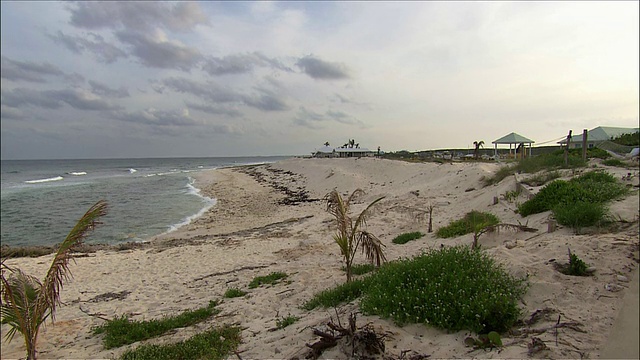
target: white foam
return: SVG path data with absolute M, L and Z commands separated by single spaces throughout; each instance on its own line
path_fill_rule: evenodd
M 58 181 L 63 180 L 63 177 L 61 176 L 56 176 L 58 177 L 42 179 L 25 181 L 25 183 L 33 184 L 38 183 L 50 182 L 54 181 Z
M 87 175 L 87 172 L 69 172 L 68 174 L 72 175 L 77 176 Z
M 208 197 L 201 195 L 200 190 L 192 185 L 194 182 L 193 178 L 189 177 L 189 182 L 187 185 L 187 193 L 201 197 L 205 205 L 199 212 L 193 215 L 187 217 L 177 224 L 169 226 L 167 233 L 175 231 L 181 227 L 186 225 L 190 223 L 201 216 L 217 203 L 217 199 Z
M 132 168 L 130 168 L 129 171 L 130 173 L 134 173 L 138 171 L 137 170 Z

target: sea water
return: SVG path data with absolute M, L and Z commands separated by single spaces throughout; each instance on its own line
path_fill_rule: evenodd
M 2 245 L 19 246 L 55 245 L 61 242 L 86 211 L 99 200 L 107 200 L 109 213 L 101 219 L 103 223 L 86 239 L 86 243 L 114 244 L 131 241 L 144 241 L 155 235 L 172 231 L 188 223 L 215 204 L 215 196 L 211 198 L 202 195 L 192 177 L 196 172 L 223 167 L 274 162 L 287 157 L 238 157 L 234 158 L 169 158 L 137 159 L 53 160 L 1 160 L 0 239 Z

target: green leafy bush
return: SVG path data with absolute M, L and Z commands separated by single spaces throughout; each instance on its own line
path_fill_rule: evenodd
M 572 253 L 570 249 L 568 250 L 569 260 L 569 264 L 563 264 L 555 263 L 555 268 L 560 272 L 566 275 L 577 276 L 588 276 L 592 274 L 587 271 L 588 267 L 587 264 L 576 255 Z
M 612 140 L 613 142 L 621 145 L 630 146 L 636 146 L 640 145 L 640 132 L 636 131 L 637 132 L 631 133 L 623 134 L 617 137 Z
M 455 237 L 471 233 L 490 225 L 494 225 L 499 223 L 499 220 L 494 214 L 476 211 L 471 211 L 465 215 L 463 219 L 453 221 L 448 225 L 437 230 L 436 235 L 441 238 L 448 238 Z
M 197 334 L 187 340 L 176 343 L 158 345 L 146 344 L 125 352 L 119 359 L 126 360 L 163 360 L 186 359 L 201 359 L 212 360 L 225 359 L 233 351 L 237 348 L 241 341 L 241 331 L 240 327 L 225 326 L 224 327 L 211 329 L 202 333 Z
M 227 298 L 232 298 L 241 297 L 247 294 L 246 292 L 241 290 L 237 288 L 230 288 L 225 292 L 224 297 Z
M 613 159 L 608 159 L 603 161 L 602 164 L 608 166 L 622 167 L 626 167 L 626 164 L 623 162 L 621 160 L 612 158 Z
M 557 180 L 553 181 L 540 190 L 535 197 L 525 202 L 518 207 L 518 211 L 523 217 L 526 216 L 554 209 L 559 205 L 567 205 L 579 203 L 602 203 L 622 197 L 628 192 L 627 188 L 623 185 L 617 182 L 613 176 L 605 172 L 593 171 L 575 178 L 569 181 Z
M 381 268 L 372 278 L 360 303 L 362 311 L 367 314 L 376 314 L 386 318 L 390 318 L 399 323 L 424 323 L 454 331 L 466 329 L 479 333 L 486 333 L 492 331 L 503 332 L 510 328 L 520 315 L 518 301 L 526 290 L 526 283 L 509 275 L 504 269 L 485 253 L 472 250 L 466 245 L 430 251 L 416 258 L 389 263 Z
M 398 236 L 393 239 L 392 242 L 396 244 L 404 244 L 410 241 L 418 239 L 426 235 L 420 232 L 412 232 L 410 233 L 405 233 Z
M 185 327 L 201 322 L 220 312 L 216 307 L 219 303 L 215 301 L 211 301 L 207 307 L 186 311 L 176 316 L 169 316 L 159 319 L 144 321 L 131 321 L 125 316 L 117 317 L 93 329 L 93 333 L 97 335 L 104 333 L 103 344 L 106 349 L 114 348 L 159 336 L 173 329 Z
M 573 203 L 563 203 L 558 205 L 553 208 L 553 213 L 555 218 L 559 224 L 578 229 L 582 227 L 595 226 L 600 224 L 605 220 L 607 213 L 607 209 L 602 203 L 579 202 Z
M 370 277 L 363 279 L 358 279 L 347 282 L 336 287 L 336 288 L 324 290 L 314 295 L 312 299 L 303 304 L 302 308 L 305 310 L 312 310 L 318 307 L 329 308 L 338 306 L 338 305 L 352 301 L 360 297 L 370 282 Z
M 278 282 L 278 281 L 287 277 L 287 274 L 282 272 L 273 272 L 269 274 L 270 275 L 255 277 L 249 284 L 249 288 L 256 288 L 262 285 L 267 284 L 274 284 Z
M 365 263 L 367 264 L 354 264 L 352 267 L 352 275 L 363 275 L 368 273 L 374 270 L 375 266 L 374 265 L 370 263 Z M 342 271 L 346 271 L 346 267 L 343 266 L 341 269 Z

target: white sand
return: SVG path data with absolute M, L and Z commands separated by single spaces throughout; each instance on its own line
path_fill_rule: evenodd
M 139 344 L 104 351 L 100 337 L 91 335 L 91 328 L 104 322 L 82 311 L 108 318 L 128 314 L 134 319 L 150 319 L 204 306 L 211 300 L 220 298 L 229 287 L 238 287 L 249 292 L 246 297 L 223 300 L 222 313 L 214 319 L 146 342 L 161 343 L 182 340 L 213 325 L 233 323 L 243 326 L 243 342 L 238 349 L 244 359 L 304 357 L 306 343 L 315 342 L 310 327 L 321 327 L 335 314 L 333 309 L 305 311 L 299 307 L 317 292 L 346 281 L 338 249 L 332 239 L 331 219 L 320 201 L 293 206 L 277 205 L 285 195 L 243 173 L 230 168 L 200 173 L 196 183 L 206 195 L 218 198 L 218 203 L 202 217 L 175 232 L 154 239 L 152 247 L 123 251 L 101 251 L 79 259 L 71 268 L 74 278 L 65 285 L 55 324 L 48 322 L 38 338 L 39 358 L 112 358 Z M 290 188 L 304 187 L 312 198 L 321 198 L 334 187 L 345 195 L 359 187 L 368 193 L 354 208 L 357 212 L 378 196 L 386 196 L 368 223 L 368 229 L 383 240 L 389 260 L 413 256 L 428 248 L 472 242 L 472 235 L 451 239 L 438 239 L 432 234 L 403 245 L 392 244 L 391 240 L 402 232 L 426 231 L 426 223 L 415 221 L 408 209 L 434 204 L 434 230 L 472 210 L 492 212 L 506 223 L 528 222 L 528 226 L 539 229 L 538 233 L 505 233 L 482 236 L 481 245 L 516 275 L 529 277 L 531 286 L 522 304 L 526 317 L 538 309 L 551 308 L 557 312 L 533 327 L 542 327 L 554 325 L 559 314 L 562 322 L 575 321 L 583 324 L 584 333 L 565 328 L 559 330 L 557 345 L 554 331 L 524 337 L 502 337 L 506 346 L 499 351 L 470 350 L 463 345 L 466 332 L 451 333 L 416 324 L 398 328 L 390 321 L 360 315 L 358 325 L 372 323 L 378 330 L 390 332 L 386 347 L 389 354 L 398 356 L 402 350 L 411 350 L 437 358 L 527 358 L 527 344 L 533 336 L 539 337 L 550 349 L 538 356 L 557 358 L 598 357 L 615 320 L 629 284 L 617 275 L 628 276 L 638 265 L 638 194 L 614 203 L 610 207 L 616 218 L 633 223 L 619 233 L 574 235 L 571 229 L 561 228 L 553 233 L 546 233 L 548 212 L 523 218 L 513 212 L 517 205 L 501 198 L 499 204 L 493 206 L 493 198 L 516 188 L 514 176 L 483 189 L 480 178 L 491 175 L 500 165 L 485 163 L 421 164 L 375 159 L 293 159 L 253 169 Z M 567 247 L 597 270 L 595 276 L 582 278 L 566 276 L 555 271 L 549 259 L 567 260 Z M 13 259 L 6 262 L 42 279 L 50 263 L 52 255 L 38 258 Z M 288 281 L 274 286 L 248 289 L 248 283 L 256 276 L 266 275 L 275 270 L 289 273 Z M 2 359 L 25 357 L 25 350 L 18 335 L 11 343 L 2 342 Z M 296 315 L 301 319 L 284 330 L 271 331 L 279 316 Z M 89 301 L 99 295 L 130 291 L 124 298 L 105 301 Z M 325 352 L 324 358 L 342 358 L 339 348 Z M 358 304 L 351 303 L 338 309 L 346 317 Z M 604 289 L 607 284 L 618 285 L 622 291 L 614 292 Z M 628 171 L 612 168 L 618 178 Z M 3 324 L 2 334 L 9 329 Z M 523 194 L 517 201 L 526 201 Z

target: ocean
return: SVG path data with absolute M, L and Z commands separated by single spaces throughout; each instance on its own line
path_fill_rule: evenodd
M 101 219 L 102 223 L 84 242 L 91 244 L 114 244 L 133 241 L 144 241 L 156 235 L 175 230 L 202 214 L 216 203 L 215 198 L 209 198 L 201 194 L 192 177 L 195 172 L 217 168 L 250 164 L 271 163 L 288 157 L 215 157 L 208 158 L 99 159 L 87 160 L 1 160 L 0 228 L 2 245 L 21 246 L 55 245 L 61 242 L 84 213 L 96 202 L 103 199 L 109 203 L 108 214 Z

